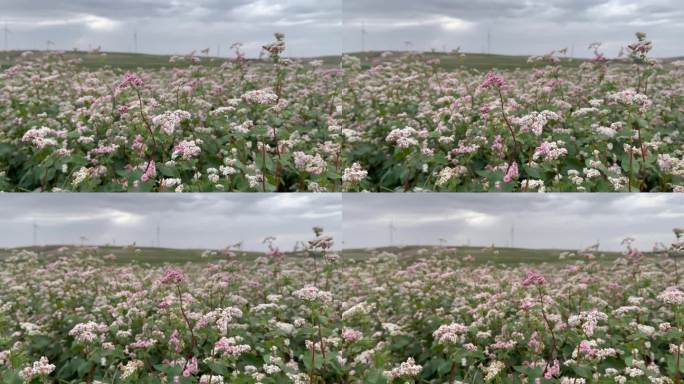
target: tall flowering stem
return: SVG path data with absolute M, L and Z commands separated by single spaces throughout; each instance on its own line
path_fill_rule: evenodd
M 163 284 L 173 284 L 175 287 L 179 302 L 180 311 L 182 316 L 191 335 L 191 343 L 187 358 L 192 357 L 193 351 L 197 344 L 197 340 L 194 332 L 194 328 L 188 317 L 183 304 L 183 298 L 181 288 L 181 284 L 185 281 L 185 277 L 182 271 L 168 267 L 163 277 L 159 280 Z
M 274 42 L 264 46 L 263 48 L 269 55 L 274 64 L 276 81 L 274 88 L 274 92 L 277 97 L 277 101 L 280 102 L 282 94 L 283 83 L 287 73 L 285 71 L 281 56 L 285 49 L 284 33 L 275 33 L 274 36 L 276 40 Z M 276 156 L 277 157 L 275 175 L 275 184 L 276 190 L 279 190 L 282 171 L 282 161 L 276 128 L 272 126 L 272 132 Z
M 159 152 L 159 151 L 155 136 L 154 131 L 144 112 L 144 103 L 142 99 L 142 95 L 139 88 L 144 85 L 144 83 L 141 78 L 131 72 L 125 74 L 123 79 L 119 85 L 118 89 L 123 90 L 128 88 L 132 88 L 136 94 L 139 104 L 139 114 L 144 125 L 149 133 L 152 140 L 155 154 Z M 150 167 L 154 165 L 153 155 L 150 155 L 146 166 L 143 172 L 144 175 L 150 175 L 151 173 Z
M 553 328 L 553 326 L 547 316 L 544 305 L 544 292 L 542 286 L 546 284 L 546 280 L 541 274 L 533 270 L 528 272 L 526 277 L 521 284 L 526 288 L 536 286 L 539 297 L 540 304 L 542 317 L 550 333 L 552 340 L 552 358 L 554 358 L 558 355 L 557 342 Z
M 504 122 L 505 123 L 513 141 L 513 148 L 509 155 L 509 159 L 506 173 L 507 175 L 516 160 L 519 149 L 519 145 L 514 128 L 509 120 L 505 110 L 505 100 L 502 92 L 502 88 L 506 83 L 503 77 L 490 71 L 487 74 L 480 86 L 483 89 L 487 89 L 494 87 L 496 90 L 500 104 L 501 110 L 501 115 Z

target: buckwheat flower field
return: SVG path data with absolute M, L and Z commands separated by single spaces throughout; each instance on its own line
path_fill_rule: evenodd
M 526 69 L 480 71 L 464 66 L 442 66 L 438 55 L 388 53 L 371 61 L 351 55 L 342 57 L 340 64 L 284 58 L 285 38 L 281 33 L 263 49 L 266 60 L 247 60 L 237 45 L 235 58 L 213 66 L 211 59 L 194 55 L 172 58 L 167 68 L 125 70 L 114 67 L 89 68 L 59 52 L 25 54 L 0 74 L 0 189 L 11 191 L 421 191 L 682 191 L 684 171 L 681 130 L 684 123 L 684 61 L 658 61 L 647 56 L 653 44 L 640 32 L 621 58 L 608 60 L 595 43 L 593 60 L 567 59 L 562 51 L 531 59 Z
M 318 231 L 303 253 L 285 254 L 272 245 L 264 256 L 248 259 L 238 252 L 207 252 L 204 261 L 172 265 L 121 262 L 95 248 L 74 247 L 42 252 L 16 251 L 4 258 L 0 274 L 0 362 L 2 383 L 499 383 L 678 383 L 684 368 L 682 353 L 684 298 L 675 257 L 681 255 L 680 229 L 676 229 L 677 240 L 668 248 L 641 253 L 626 239 L 624 253 L 602 253 L 594 247 L 519 263 L 522 250 L 433 247 L 370 251 L 364 256 L 330 253 L 331 239 Z

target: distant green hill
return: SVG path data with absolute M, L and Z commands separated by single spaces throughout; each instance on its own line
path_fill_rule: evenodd
M 473 262 L 477 264 L 492 263 L 496 264 L 541 263 L 557 263 L 569 261 L 560 258 L 560 253 L 577 253 L 577 250 L 542 249 L 511 248 L 462 246 L 456 247 L 445 247 L 441 248 L 411 245 L 398 247 L 386 247 L 367 249 L 347 249 L 342 252 L 345 259 L 363 259 L 382 252 L 389 252 L 398 255 L 401 260 L 409 261 L 417 261 L 422 257 L 419 250 L 430 248 L 445 255 L 462 258 L 468 255 L 473 256 Z M 597 260 L 614 260 L 621 254 L 614 252 L 597 251 L 593 253 Z M 569 260 L 575 260 L 580 257 L 576 255 Z
M 175 55 L 162 55 L 116 52 L 109 52 L 95 53 L 79 51 L 65 51 L 63 57 L 68 60 L 73 59 L 82 59 L 82 64 L 85 68 L 94 69 L 100 68 L 108 66 L 114 68 L 126 70 L 133 70 L 139 68 L 148 69 L 155 69 L 175 67 L 188 67 L 191 63 L 189 59 L 178 60 L 174 63 L 170 63 L 170 59 Z M 6 68 L 14 64 L 19 58 L 24 51 L 10 51 L 8 52 L 0 52 L 0 68 Z M 207 66 L 214 67 L 218 66 L 232 59 L 198 55 L 201 64 Z M 315 58 L 306 58 L 300 59 L 304 62 L 318 59 L 323 61 L 325 65 L 337 65 L 339 62 L 339 57 L 333 56 L 323 56 Z M 46 51 L 32 51 L 34 55 L 44 55 Z M 257 62 L 257 60 L 251 59 L 248 61 Z
M 150 69 L 158 69 L 166 67 L 186 67 L 190 65 L 190 60 L 180 60 L 173 64 L 169 62 L 172 55 L 161 55 L 119 52 L 109 52 L 95 53 L 80 51 L 66 51 L 63 56 L 69 59 L 81 58 L 83 67 L 94 69 L 108 66 L 125 70 L 132 70 L 137 68 Z M 517 55 L 506 55 L 475 53 L 468 53 L 422 52 L 423 59 L 439 59 L 441 68 L 452 70 L 460 68 L 474 69 L 484 71 L 494 68 L 512 70 L 517 68 L 524 69 L 544 66 L 546 63 L 528 63 L 528 56 Z M 404 51 L 388 51 L 392 54 L 386 58 L 381 57 L 384 51 L 370 51 L 368 52 L 352 52 L 344 54 L 361 58 L 363 66 L 367 68 L 375 61 L 395 60 L 409 53 Z M 14 64 L 23 51 L 11 51 L 7 52 L 0 52 L 0 68 L 6 68 Z M 339 64 L 341 56 L 323 56 L 319 57 L 305 58 L 298 59 L 307 62 L 313 60 L 322 60 L 326 66 L 333 66 Z M 199 55 L 202 65 L 213 66 L 219 66 L 230 59 Z M 575 58 L 573 59 L 562 59 L 561 66 L 576 67 L 587 60 Z M 666 63 L 684 59 L 684 57 L 662 59 Z M 35 55 L 43 55 L 46 51 L 33 51 Z M 250 59 L 253 63 L 258 60 Z
M 166 263 L 180 264 L 190 262 L 208 262 L 231 259 L 236 260 L 249 261 L 263 255 L 263 252 L 243 251 L 235 251 L 235 256 L 230 257 L 217 253 L 203 257 L 204 249 L 182 249 L 147 247 L 100 246 L 95 249 L 81 249 L 75 246 L 69 246 L 52 245 L 37 247 L 25 247 L 10 249 L 0 249 L 0 261 L 14 253 L 25 250 L 38 252 L 42 257 L 51 258 L 78 253 L 100 257 L 111 255 L 116 257 L 109 262 L 116 264 L 137 263 L 148 263 L 154 265 Z M 383 252 L 389 252 L 398 255 L 400 259 L 406 262 L 418 261 L 422 256 L 420 250 L 425 248 L 430 253 L 434 252 L 461 258 L 471 254 L 474 263 L 478 264 L 491 263 L 500 264 L 539 263 L 543 262 L 552 263 L 564 262 L 558 256 L 563 252 L 577 252 L 569 250 L 477 247 L 447 247 L 439 248 L 432 246 L 383 247 L 368 249 L 347 249 L 340 252 L 344 260 L 360 260 L 372 257 Z M 598 260 L 615 260 L 620 254 L 616 252 L 604 252 L 600 251 L 594 253 Z M 301 258 L 306 256 L 303 252 L 287 252 L 285 258 Z M 63 252 L 59 249 L 63 247 L 67 247 Z
M 91 255 L 97 257 L 104 257 L 108 255 L 113 255 L 116 257 L 109 261 L 115 264 L 124 264 L 133 262 L 154 264 L 173 263 L 200 262 L 209 262 L 228 258 L 219 253 L 202 257 L 204 249 L 182 249 L 146 247 L 99 246 L 93 249 L 87 246 L 82 249 L 75 246 L 51 245 L 50 246 L 24 247 L 9 249 L 0 249 L 0 260 L 8 257 L 14 252 L 25 250 L 37 252 L 43 257 L 50 258 L 55 258 L 61 255 L 70 255 L 78 253 L 85 255 Z M 263 255 L 263 253 L 247 251 L 235 251 L 235 259 L 244 260 L 251 260 L 259 256 Z M 67 248 L 61 252 L 60 248 Z
M 477 53 L 462 53 L 428 52 L 424 52 L 420 54 L 427 59 L 439 59 L 441 68 L 451 70 L 460 68 L 475 69 L 483 71 L 489 70 L 495 68 L 512 70 L 517 68 L 526 69 L 545 66 L 545 63 L 528 63 L 529 56 L 519 56 Z M 347 55 L 358 57 L 362 59 L 362 63 L 369 67 L 373 61 L 380 60 L 394 60 L 407 54 L 407 52 L 399 51 L 388 51 L 392 54 L 385 58 L 381 57 L 383 52 L 372 51 L 363 53 L 357 52 L 347 53 Z M 561 63 L 562 66 L 577 67 L 586 59 L 564 59 Z

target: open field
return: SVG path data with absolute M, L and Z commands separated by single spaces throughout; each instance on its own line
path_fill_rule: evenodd
M 191 65 L 192 61 L 180 61 L 174 64 L 170 64 L 171 55 L 140 54 L 125 52 L 106 52 L 98 53 L 78 51 L 65 51 L 63 57 L 68 60 L 78 60 L 80 66 L 87 69 L 95 70 L 107 67 L 128 70 L 142 69 L 149 70 L 173 67 L 186 67 Z M 528 62 L 528 56 L 512 56 L 491 54 L 471 53 L 462 54 L 456 53 L 440 53 L 426 52 L 421 55 L 429 59 L 440 58 L 440 66 L 448 71 L 462 67 L 486 71 L 494 68 L 503 69 L 526 69 L 534 67 L 542 67 L 543 64 Z M 353 57 L 357 57 L 362 60 L 364 67 L 370 68 L 372 62 L 389 60 L 380 56 L 384 53 L 374 51 L 365 53 L 357 52 L 345 54 Z M 11 51 L 7 52 L 0 52 L 0 69 L 5 69 L 20 62 L 23 51 Z M 301 61 L 322 60 L 327 65 L 339 65 L 341 61 L 341 56 L 324 56 L 309 58 L 294 58 Z M 207 57 L 199 55 L 200 63 L 207 66 L 218 66 L 234 58 Z M 576 67 L 587 60 L 579 59 L 563 61 L 564 66 Z M 409 52 L 393 52 L 395 57 L 400 57 L 405 55 Z M 34 51 L 36 55 L 46 54 L 44 51 Z M 258 60 L 250 60 L 256 64 Z
M 684 190 L 684 162 L 680 132 L 684 122 L 684 61 L 661 62 L 647 57 L 652 44 L 640 34 L 625 59 L 607 60 L 596 46 L 594 60 L 569 60 L 558 52 L 534 58 L 483 55 L 371 53 L 361 61 L 359 54 L 343 56 L 339 65 L 330 57 L 320 60 L 293 61 L 282 56 L 286 43 L 281 35 L 264 47 L 267 60 L 248 60 L 237 50 L 237 59 L 229 61 L 194 56 L 178 57 L 121 54 L 37 53 L 15 56 L 11 66 L 0 73 L 0 190 L 11 191 L 447 191 L 642 191 L 659 192 Z
M 684 367 L 680 361 L 684 294 L 677 288 L 681 274 L 673 256 L 680 255 L 684 244 L 678 242 L 649 256 L 632 247 L 627 239 L 623 253 L 603 253 L 592 247 L 578 251 L 467 247 L 392 247 L 336 253 L 329 250 L 332 239 L 318 232 L 305 250 L 291 255 L 271 247 L 267 254 L 202 255 L 203 251 L 121 247 L 43 247 L 0 251 L 0 327 L 8 332 L 0 333 L 0 379 L 4 383 L 243 383 L 248 384 L 397 383 L 669 383 Z
M 179 60 L 175 63 L 169 63 L 173 55 L 163 55 L 145 54 L 125 52 L 102 52 L 66 51 L 61 56 L 66 60 L 75 60 L 80 67 L 90 70 L 96 70 L 104 68 L 109 68 L 123 70 L 134 70 L 138 69 L 153 70 L 172 67 L 186 68 L 194 64 L 189 60 Z M 5 51 L 0 53 L 0 70 L 8 68 L 16 64 L 22 60 L 20 55 L 26 51 Z M 213 67 L 217 67 L 234 59 L 228 58 L 199 55 L 195 57 L 199 59 L 203 66 Z M 334 65 L 339 64 L 341 58 L 330 56 L 324 56 L 308 59 L 302 59 L 304 62 L 312 60 L 322 60 L 325 65 Z M 37 55 L 43 55 L 46 51 L 33 51 Z M 248 59 L 249 62 L 257 63 L 260 61 Z
M 54 245 L 41 247 L 25 247 L 10 249 L 0 249 L 0 260 L 22 251 L 35 252 L 45 259 L 50 260 L 65 255 L 72 255 L 75 251 L 84 257 L 107 258 L 107 263 L 119 264 L 138 263 L 155 265 L 193 263 L 195 262 L 206 263 L 229 260 L 252 261 L 264 254 L 252 251 L 232 250 L 227 254 L 220 250 L 182 249 L 147 247 L 87 246 L 83 247 Z M 563 263 L 565 259 L 559 258 L 560 254 L 577 254 L 578 250 L 535 249 L 496 247 L 476 247 L 460 246 L 456 247 L 424 246 L 402 246 L 400 247 L 385 247 L 366 249 L 346 249 L 339 252 L 345 260 L 363 261 L 383 253 L 391 253 L 397 255 L 399 261 L 403 263 L 417 262 L 426 252 L 437 252 L 455 258 L 471 255 L 475 264 L 518 264 Z M 620 252 L 596 252 L 597 261 L 612 262 L 620 256 Z M 306 253 L 301 252 L 284 252 L 286 258 L 306 258 Z
M 127 246 L 129 247 L 103 246 L 83 247 L 54 245 L 56 246 L 32 247 L 26 247 L 0 250 L 0 260 L 11 256 L 12 254 L 23 250 L 40 254 L 42 258 L 49 260 L 65 255 L 81 254 L 85 257 L 106 258 L 108 263 L 117 264 L 137 263 L 158 265 L 167 263 L 174 264 L 193 262 L 214 262 L 227 258 L 220 249 L 212 251 L 193 249 L 180 249 Z M 261 255 L 255 252 L 236 251 L 230 256 L 240 260 L 252 260 Z
M 82 67 L 92 70 L 96 70 L 105 67 L 126 70 L 134 70 L 139 68 L 149 70 L 173 67 L 186 67 L 191 65 L 192 61 L 180 61 L 173 64 L 169 62 L 172 56 L 168 55 L 139 54 L 127 52 L 106 52 L 98 53 L 79 51 L 64 51 L 64 58 L 70 60 L 79 60 Z M 476 70 L 485 72 L 493 69 L 508 70 L 538 68 L 544 67 L 546 63 L 528 62 L 529 56 L 519 56 L 479 53 L 417 52 L 413 54 L 429 59 L 440 59 L 439 67 L 446 70 L 455 70 L 461 68 Z M 351 52 L 344 55 L 360 58 L 365 69 L 370 68 L 373 63 L 390 61 L 392 60 L 381 56 L 386 52 L 374 51 L 367 52 Z M 6 69 L 20 61 L 20 55 L 25 51 L 6 51 L 0 53 L 0 69 Z M 340 65 L 341 56 L 323 56 L 309 58 L 292 58 L 301 61 L 306 62 L 314 60 L 321 60 L 328 66 Z M 228 61 L 235 60 L 231 58 L 205 56 L 199 55 L 200 62 L 206 66 L 219 66 Z M 565 67 L 577 67 L 590 59 L 575 58 L 566 58 L 559 63 Z M 395 57 L 403 57 L 411 52 L 388 51 Z M 684 58 L 666 58 L 662 59 L 665 64 L 670 63 L 684 59 Z M 42 51 L 35 51 L 38 56 L 45 53 Z M 250 60 L 256 64 L 259 60 Z

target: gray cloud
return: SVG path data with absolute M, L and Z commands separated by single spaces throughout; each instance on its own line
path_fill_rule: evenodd
M 389 243 L 389 224 L 395 225 L 395 244 L 438 244 L 439 238 L 443 238 L 453 245 L 462 245 L 469 242 L 474 245 L 495 244 L 501 246 L 510 245 L 510 229 L 514 226 L 514 245 L 519 247 L 576 249 L 590 245 L 599 240 L 603 249 L 619 250 L 621 239 L 630 236 L 637 238 L 636 244 L 643 249 L 650 249 L 656 241 L 668 244 L 673 240 L 672 227 L 684 227 L 684 196 L 674 195 L 628 194 L 549 194 L 545 195 L 531 194 L 377 194 L 353 195 L 347 194 L 343 196 L 344 221 L 343 225 L 345 248 L 382 246 Z
M 390 49 L 405 49 L 404 41 L 412 42 L 413 49 L 424 50 L 462 47 L 464 52 L 485 52 L 487 48 L 487 33 L 491 32 L 491 52 L 509 54 L 543 54 L 555 49 L 574 47 L 574 56 L 588 56 L 587 46 L 594 41 L 602 41 L 607 54 L 616 55 L 620 48 L 633 40 L 635 31 L 646 31 L 654 43 L 654 56 L 674 56 L 684 54 L 681 47 L 684 39 L 684 4 L 679 0 L 570 0 L 427 0 L 420 1 L 394 0 L 390 4 L 381 0 L 343 0 L 343 12 L 345 37 L 343 45 L 345 51 L 359 51 L 361 47 L 361 25 L 365 24 L 367 49 L 375 50 Z
M 108 51 L 134 51 L 133 33 L 137 31 L 139 52 L 177 54 L 208 47 L 216 54 L 217 45 L 221 46 L 222 56 L 229 55 L 228 48 L 233 42 L 242 42 L 247 53 L 252 56 L 258 55 L 261 46 L 273 40 L 273 32 L 282 32 L 286 34 L 288 49 L 287 53 L 293 56 L 308 56 L 326 54 L 339 54 L 341 47 L 341 0 L 122 0 L 118 1 L 94 0 L 0 0 L 0 22 L 6 21 L 12 31 L 10 48 L 43 49 L 47 39 L 54 41 L 56 49 L 70 49 L 76 47 L 82 49 L 99 46 Z
M 80 236 L 86 236 L 91 244 L 115 243 L 121 245 L 135 242 L 139 245 L 152 245 L 155 241 L 156 225 L 160 225 L 161 245 L 166 247 L 187 248 L 220 248 L 239 241 L 244 241 L 244 249 L 260 250 L 265 248 L 261 242 L 266 236 L 276 236 L 278 245 L 285 249 L 291 249 L 297 241 L 304 241 L 313 238 L 312 227 L 321 226 L 341 243 L 341 196 L 337 194 L 324 195 L 302 194 L 195 194 L 180 195 L 172 194 L 55 194 L 44 195 L 22 194 L 0 194 L 0 247 L 11 247 L 32 244 L 32 228 L 34 221 L 38 226 L 38 244 L 78 244 Z
M 514 245 L 520 247 L 578 249 L 600 240 L 603 249 L 618 250 L 623 237 L 636 237 L 639 248 L 649 249 L 657 242 L 669 243 L 673 240 L 672 227 L 684 227 L 684 196 L 675 194 L 408 194 L 269 194 L 233 193 L 219 194 L 0 194 L 0 248 L 32 244 L 32 224 L 38 224 L 38 244 L 79 243 L 80 236 L 85 236 L 92 245 L 108 243 L 150 245 L 155 241 L 156 225 L 160 225 L 162 246 L 182 248 L 217 248 L 243 240 L 246 249 L 263 250 L 263 237 L 276 236 L 282 249 L 291 249 L 295 242 L 312 239 L 312 226 L 322 226 L 335 238 L 338 247 L 373 247 L 389 245 L 389 223 L 396 227 L 394 244 L 437 244 L 441 237 L 453 245 L 509 245 L 511 226 L 515 228 Z
M 404 49 L 406 41 L 411 41 L 414 49 L 424 50 L 462 47 L 465 52 L 481 52 L 487 50 L 487 33 L 491 31 L 491 51 L 495 53 L 516 54 L 541 54 L 556 49 L 573 46 L 576 57 L 590 54 L 585 48 L 594 41 L 603 41 L 606 53 L 612 55 L 633 39 L 634 31 L 646 31 L 654 42 L 654 56 L 674 56 L 684 54 L 681 48 L 684 34 L 684 3 L 679 0 L 427 0 L 160 0 L 0 0 L 0 22 L 6 21 L 13 32 L 10 36 L 10 48 L 43 49 L 48 38 L 56 43 L 55 48 L 62 49 L 97 47 L 113 51 L 133 51 L 133 32 L 137 31 L 139 38 L 139 51 L 151 53 L 186 53 L 192 50 L 210 47 L 214 54 L 218 44 L 224 56 L 228 54 L 228 46 L 234 42 L 243 42 L 248 55 L 257 56 L 262 44 L 270 42 L 275 31 L 286 33 L 289 48 L 287 53 L 293 56 L 311 56 L 361 50 L 361 24 L 365 23 L 367 32 L 366 47 L 373 50 Z

